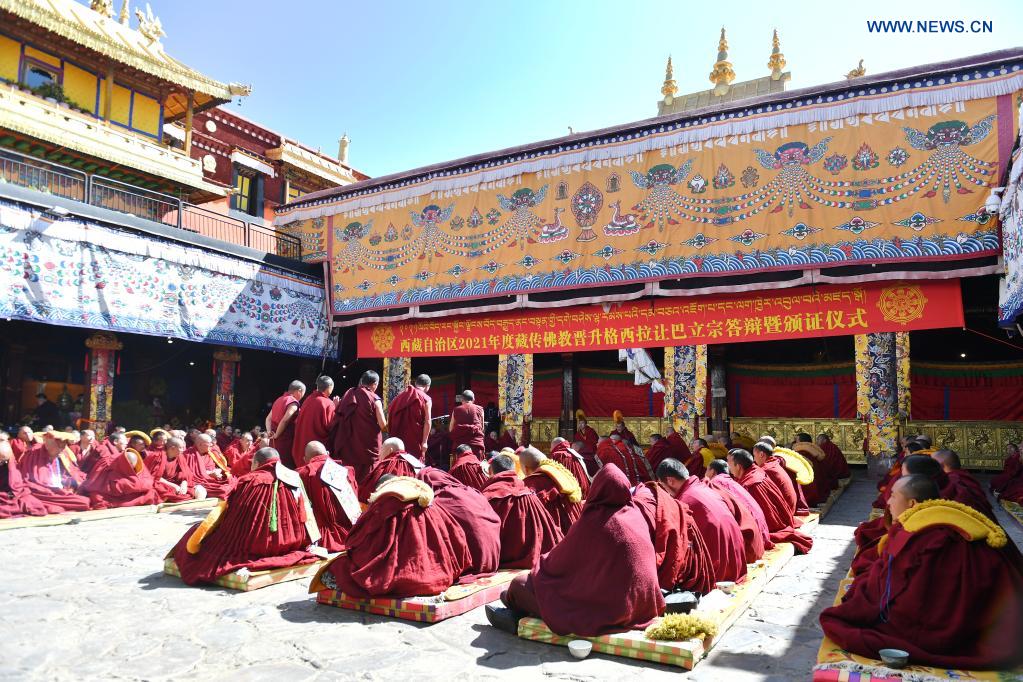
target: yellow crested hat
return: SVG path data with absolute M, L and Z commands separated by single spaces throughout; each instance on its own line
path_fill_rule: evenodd
M 616 409 L 613 413 L 613 420 L 616 424 L 624 422 L 624 416 L 622 412 Z
M 164 436 L 169 438 L 171 436 L 167 430 L 160 428 L 155 428 L 151 430 L 149 435 L 154 438 L 155 438 L 158 433 L 162 433 Z
M 47 435 L 57 440 L 61 440 L 68 443 L 76 442 L 75 434 L 62 431 L 52 430 L 54 431 L 47 431 L 35 432 L 33 435 L 36 440 L 40 443 Z
M 586 420 L 586 416 L 584 411 L 581 409 L 576 409 L 575 414 L 576 420 Z
M 147 446 L 151 445 L 152 441 L 149 435 L 144 432 L 136 430 L 132 430 L 134 431 L 129 431 L 124 434 L 129 440 L 133 437 L 139 437 L 145 442 Z

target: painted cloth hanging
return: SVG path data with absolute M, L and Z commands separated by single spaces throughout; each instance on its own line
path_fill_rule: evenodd
M 664 399 L 665 417 L 669 418 L 675 430 L 688 439 L 694 435 L 694 419 L 706 413 L 707 387 L 707 346 L 704 345 L 665 347 L 665 395 Z
M 897 410 L 901 419 L 911 419 L 911 373 L 910 350 L 910 334 L 906 332 L 896 332 L 895 337 L 895 346 L 897 370 L 896 374 L 897 396 Z
M 382 391 L 383 397 L 383 407 L 385 411 L 392 400 L 411 384 L 411 358 L 402 357 L 384 358 L 383 363 Z
M 898 403 L 897 399 L 895 333 L 880 333 L 854 336 L 857 387 L 857 416 L 864 421 L 867 427 L 868 451 L 871 455 L 891 454 L 895 452 L 898 432 L 896 419 Z
M 512 354 L 510 355 L 499 355 L 498 376 L 499 410 L 503 417 L 506 425 L 519 425 L 532 419 L 533 385 L 533 354 Z

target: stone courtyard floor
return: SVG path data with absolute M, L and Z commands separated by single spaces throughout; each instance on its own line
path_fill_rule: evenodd
M 816 616 L 833 601 L 837 584 L 852 558 L 852 528 L 866 517 L 876 490 L 861 472 L 817 530 L 812 553 L 792 559 L 693 672 L 600 655 L 575 662 L 564 648 L 520 640 L 488 627 L 482 608 L 436 625 L 418 625 L 316 605 L 307 591 L 308 579 L 279 585 L 248 593 L 190 588 L 162 573 L 162 557 L 190 525 L 206 512 L 162 514 L 0 532 L 0 680 L 214 680 L 401 679 L 405 680 L 546 679 L 582 680 L 599 679 L 786 680 L 808 680 L 821 636 Z M 1019 545 L 1023 538 L 1020 527 L 1004 514 L 1001 520 Z

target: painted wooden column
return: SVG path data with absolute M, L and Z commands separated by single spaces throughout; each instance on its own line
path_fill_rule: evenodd
M 866 424 L 866 454 L 874 459 L 868 459 L 868 467 L 877 466 L 878 458 L 893 456 L 896 452 L 898 433 L 898 402 L 896 344 L 896 334 L 892 332 L 855 335 L 855 368 L 857 388 L 857 416 Z
M 234 349 L 223 347 L 217 349 L 213 355 L 213 380 L 211 403 L 211 419 L 216 424 L 230 424 L 233 420 L 235 400 L 235 387 L 240 368 L 241 355 Z
M 571 441 L 574 436 L 576 429 L 575 411 L 577 406 L 577 363 L 575 353 L 562 353 L 562 404 L 559 422 L 559 435 Z
M 108 67 L 106 72 L 104 86 L 104 96 L 103 119 L 109 123 L 111 119 L 112 109 L 112 104 L 114 88 L 115 68 L 112 62 Z
M 666 347 L 664 373 L 665 397 L 664 401 L 665 415 L 671 426 L 687 440 L 700 433 L 699 417 L 706 413 L 707 387 L 707 345 Z
M 193 131 L 194 101 L 194 92 L 189 90 L 187 97 L 187 105 L 185 117 L 185 130 L 184 151 L 186 155 L 190 155 L 192 145 Z
M 898 410 L 900 422 L 904 425 L 911 418 L 911 372 L 910 349 L 910 332 L 895 332 L 895 347 L 897 371 L 896 375 Z
M 533 354 L 513 354 L 511 355 L 499 355 L 498 375 L 499 409 L 507 429 L 514 429 L 524 443 L 530 443 L 529 424 L 532 419 L 533 387 Z
M 471 388 L 471 372 L 469 367 L 467 358 L 458 356 L 455 360 L 455 376 L 456 392 L 458 393 Z
M 724 434 L 727 430 L 726 426 L 727 412 L 727 381 L 724 350 L 724 346 L 717 346 L 708 351 L 709 359 L 709 367 L 711 382 L 711 422 L 707 430 L 719 435 Z
M 114 380 L 118 367 L 117 353 L 123 349 L 123 345 L 114 334 L 107 332 L 96 332 L 84 342 L 89 350 L 86 359 L 88 390 L 86 413 L 91 429 L 95 431 L 98 440 L 105 436 L 107 426 L 112 418 L 112 404 L 114 388 Z
M 382 399 L 385 412 L 391 401 L 411 384 L 411 358 L 405 357 L 383 358 L 382 379 Z

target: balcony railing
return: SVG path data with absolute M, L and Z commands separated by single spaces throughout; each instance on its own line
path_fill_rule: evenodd
M 95 174 L 87 174 L 77 170 L 8 150 L 0 150 L 0 182 L 9 183 L 53 195 L 124 213 L 212 238 L 297 260 L 301 260 L 301 242 L 297 237 L 188 203 L 172 196 L 137 187 Z

